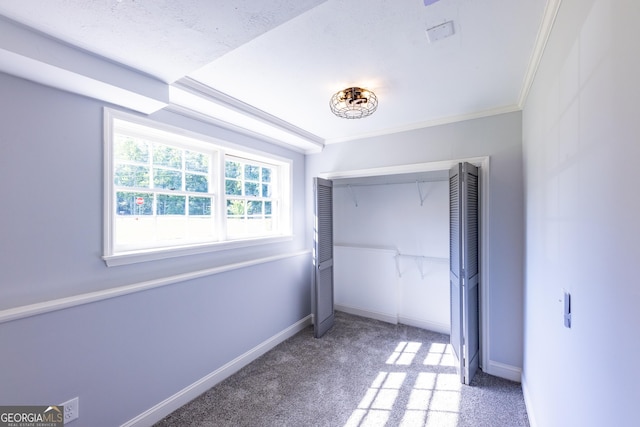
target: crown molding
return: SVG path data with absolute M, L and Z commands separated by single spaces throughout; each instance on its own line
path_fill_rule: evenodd
M 537 35 L 536 40 L 529 62 L 522 86 L 518 101 L 518 105 L 520 109 L 524 108 L 529 92 L 532 86 L 544 52 L 556 19 L 562 0 L 548 0 L 544 12 L 540 27 Z
M 382 136 L 392 134 L 415 130 L 459 122 L 513 112 L 522 110 L 519 105 L 509 105 L 502 107 L 464 114 L 449 116 L 410 124 L 400 127 L 383 129 L 378 131 L 364 133 L 342 138 L 332 138 L 325 140 L 325 144 L 331 144 Z

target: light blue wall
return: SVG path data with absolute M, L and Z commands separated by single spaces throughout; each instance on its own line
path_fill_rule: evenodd
M 489 302 L 489 360 L 493 366 L 484 368 L 499 373 L 505 368 L 518 376 L 522 364 L 523 278 L 523 215 L 521 113 L 516 112 L 506 114 L 343 143 L 329 145 L 319 154 L 307 156 L 306 171 L 308 189 L 312 187 L 312 178 L 322 173 L 391 166 L 484 156 L 490 156 L 489 233 L 489 279 L 490 283 Z M 308 191 L 307 196 L 309 230 L 312 223 L 312 192 Z M 376 120 L 374 115 L 366 120 Z M 308 233 L 307 237 L 310 241 L 312 236 Z
M 198 132 L 293 159 L 294 201 L 294 228 L 295 240 L 287 243 L 194 256 L 144 264 L 107 268 L 102 260 L 103 128 L 103 103 L 1 75 L 2 99 L 0 159 L 0 174 L 3 183 L 0 210 L 3 219 L 0 230 L 3 243 L 11 242 L 10 251 L 0 259 L 0 279 L 4 294 L 0 304 L 1 309 L 98 290 L 182 272 L 186 272 L 304 248 L 304 185 L 304 156 L 273 145 L 261 142 L 170 113 L 160 112 L 150 118 Z
M 309 255 L 302 255 L 93 303 L 0 324 L 0 404 L 57 404 L 79 395 L 81 417 L 76 425 L 113 426 L 127 421 L 309 315 L 311 266 Z M 102 253 L 103 103 L 0 74 L 0 200 L 0 311 L 31 304 L 254 259 L 305 250 L 304 155 L 165 112 L 155 114 L 154 119 L 292 159 L 293 163 L 294 239 L 289 242 L 117 267 L 107 267 L 100 257 Z
M 533 425 L 541 427 L 570 426 L 629 426 L 638 424 L 637 403 L 640 387 L 640 374 L 634 364 L 639 353 L 640 297 L 637 268 L 640 252 L 638 245 L 640 234 L 637 162 L 640 157 L 640 121 L 638 117 L 640 62 L 640 5 L 635 1 L 609 0 L 563 0 L 523 114 L 523 127 L 526 210 L 525 341 L 523 387 Z M 572 292 L 572 328 L 568 329 L 563 326 L 562 290 Z

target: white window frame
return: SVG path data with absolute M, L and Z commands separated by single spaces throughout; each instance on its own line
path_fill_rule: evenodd
M 104 112 L 104 236 L 103 259 L 108 266 L 115 266 L 242 247 L 287 241 L 292 239 L 292 160 L 240 146 L 232 143 L 189 131 L 131 114 L 111 109 L 105 107 Z M 217 232 L 212 240 L 171 245 L 164 244 L 150 245 L 133 249 L 115 246 L 115 195 L 116 187 L 114 183 L 114 136 L 124 128 L 128 134 L 142 137 L 151 141 L 206 151 L 212 153 L 212 161 L 210 165 L 210 193 L 214 195 L 211 210 Z M 225 167 L 225 161 L 228 156 L 245 160 L 250 163 L 265 164 L 277 170 L 277 194 L 279 203 L 277 221 L 273 233 L 262 236 L 250 236 L 232 239 L 227 236 L 226 229 Z

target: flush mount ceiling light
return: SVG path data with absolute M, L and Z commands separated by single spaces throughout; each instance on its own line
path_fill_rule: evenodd
M 332 112 L 339 117 L 349 119 L 357 119 L 367 117 L 377 110 L 378 100 L 375 94 L 371 91 L 358 87 L 351 87 L 340 91 L 334 94 L 330 101 L 330 107 Z

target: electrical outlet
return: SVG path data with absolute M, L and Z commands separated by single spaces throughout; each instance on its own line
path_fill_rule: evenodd
M 64 409 L 64 425 L 78 418 L 79 416 L 79 399 L 80 398 L 76 397 L 70 400 L 63 403 Z

